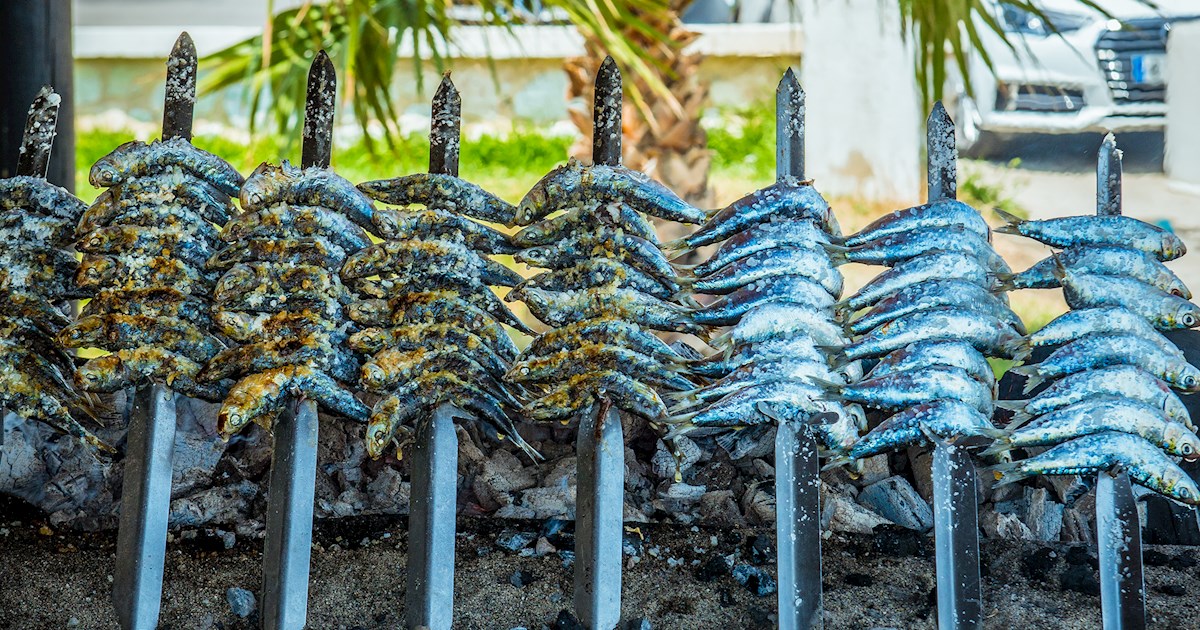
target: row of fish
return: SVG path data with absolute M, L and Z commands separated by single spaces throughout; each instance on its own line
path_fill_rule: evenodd
M 514 417 L 524 403 L 523 388 L 503 380 L 519 351 L 501 324 L 532 333 L 497 296 L 492 287 L 516 287 L 523 277 L 489 256 L 511 255 L 517 251 L 509 236 L 481 221 L 512 226 L 517 209 L 477 186 L 449 174 L 418 174 L 360 184 L 359 188 L 374 200 L 403 208 L 378 210 L 374 218 L 375 231 L 385 239 L 348 256 L 341 275 L 362 299 L 351 304 L 347 313 L 363 328 L 348 338 L 350 348 L 372 356 L 362 367 L 360 381 L 363 389 L 382 396 L 373 408 L 367 429 L 367 453 L 379 458 L 390 445 L 399 445 L 414 423 L 425 421 L 442 405 L 453 415 L 466 414 L 493 437 L 510 439 L 532 457 L 538 456 L 517 432 Z
M 1200 439 L 1184 405 L 1174 391 L 1200 391 L 1200 371 L 1188 363 L 1181 351 L 1159 331 L 1195 327 L 1200 320 L 1200 309 L 1190 302 L 1191 292 L 1163 263 L 1186 253 L 1178 237 L 1158 227 L 1124 216 L 1089 215 L 1028 222 L 1009 215 L 1001 232 L 1023 235 L 1061 250 L 1023 272 L 998 277 L 1006 290 L 1061 287 L 1070 311 L 1028 336 L 1028 344 L 1037 351 L 1037 362 L 1013 370 L 1027 378 L 1023 393 L 1032 398 L 999 403 L 1015 413 L 1005 435 L 989 450 L 993 452 L 1048 447 L 1023 459 L 995 468 L 1002 484 L 1041 474 L 1080 474 L 1122 470 L 1143 486 L 1185 503 L 1200 504 L 1200 488 L 1171 458 L 1200 458 Z
M 859 405 L 830 399 L 825 388 L 837 388 L 862 376 L 859 362 L 831 366 L 831 354 L 848 342 L 835 306 L 842 293 L 843 280 L 829 248 L 841 241 L 841 232 L 829 205 L 809 182 L 785 179 L 742 198 L 718 212 L 693 233 L 666 246 L 670 251 L 685 252 L 701 247 L 721 244 L 707 260 L 690 268 L 684 283 L 692 295 L 702 295 L 707 304 L 694 312 L 693 319 L 706 325 L 730 327 L 709 341 L 716 353 L 685 363 L 682 370 L 704 383 L 692 390 L 672 395 L 671 434 L 719 432 L 717 439 L 734 457 L 740 456 L 741 436 L 752 436 L 769 429 L 772 423 L 812 423 L 826 449 L 840 453 L 851 446 L 865 425 L 865 415 Z
M 167 384 L 184 395 L 219 402 L 227 392 L 229 383 L 204 383 L 198 378 L 206 363 L 226 345 L 212 330 L 211 305 L 217 274 L 208 267 L 208 259 L 221 249 L 217 226 L 225 225 L 237 212 L 232 200 L 242 185 L 242 176 L 221 158 L 197 148 L 182 137 L 148 143 L 134 141 L 123 144 L 94 164 L 89 174 L 92 185 L 106 188 L 78 220 L 75 249 L 83 253 L 76 284 L 91 296 L 76 321 L 62 331 L 59 338 L 64 346 L 74 348 L 97 347 L 113 353 L 90 360 L 78 369 L 75 377 L 81 387 L 91 392 L 111 392 L 148 380 Z
M 78 390 L 74 383 L 75 358 L 57 343 L 58 335 L 71 322 L 64 310 L 70 308 L 69 300 L 83 296 L 74 282 L 79 265 L 71 246 L 74 238 L 76 224 L 87 205 L 67 191 L 39 177 L 18 176 L 0 180 L 0 243 L 5 244 L 0 254 L 0 407 L 26 418 L 43 422 L 100 450 L 110 452 L 114 449 L 81 425 L 75 417 L 99 418 L 106 411 L 92 396 Z

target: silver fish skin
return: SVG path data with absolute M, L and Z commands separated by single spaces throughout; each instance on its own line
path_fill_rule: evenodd
M 1200 489 L 1192 479 L 1155 445 L 1138 436 L 1119 432 L 1102 432 L 1068 441 L 1029 458 L 995 466 L 992 471 L 1001 486 L 1038 475 L 1089 475 L 1118 469 L 1129 474 L 1132 480 L 1163 495 L 1189 505 L 1200 504 Z
M 279 167 L 264 162 L 248 177 L 240 192 L 240 200 L 243 211 L 254 211 L 280 203 L 319 206 L 336 210 L 358 225 L 369 231 L 374 229 L 373 217 L 376 209 L 373 203 L 351 183 L 328 168 L 312 167 L 302 170 L 294 167 L 285 160 Z
M 337 211 L 322 207 L 281 204 L 276 204 L 256 211 L 243 213 L 226 224 L 220 234 L 220 239 L 227 243 L 234 243 L 251 238 L 290 238 L 323 237 L 349 252 L 356 251 L 370 246 L 372 242 L 366 231 Z
M 825 253 L 803 248 L 778 248 L 757 253 L 730 264 L 704 277 L 680 279 L 682 283 L 696 293 L 715 294 L 727 294 L 754 282 L 785 275 L 802 275 L 818 283 L 832 296 L 837 297 L 841 295 L 843 287 L 843 277 Z
M 11 210 L 23 209 L 44 216 L 50 216 L 77 221 L 88 205 L 64 188 L 49 183 L 45 178 L 27 176 L 15 176 L 0 179 L 0 209 Z
M 832 422 L 828 421 L 816 422 L 811 426 L 827 451 L 826 455 L 836 456 L 848 452 L 859 439 L 861 430 L 865 427 L 866 421 L 865 412 L 857 405 L 844 405 L 841 413 L 833 412 L 835 418 Z
M 960 201 L 954 200 L 943 200 L 892 212 L 870 223 L 854 235 L 846 237 L 845 246 L 854 247 L 873 241 L 894 235 L 907 233 L 925 228 L 958 227 L 976 234 L 984 240 L 990 242 L 990 228 L 976 209 Z
M 565 239 L 579 232 L 588 232 L 601 228 L 617 229 L 657 244 L 658 238 L 654 227 L 636 210 L 622 203 L 616 202 L 604 203 L 593 201 L 568 210 L 560 214 L 525 227 L 512 236 L 512 242 L 516 247 L 524 248 L 551 244 Z
M 1113 431 L 1137 435 L 1151 442 L 1170 454 L 1193 459 L 1200 450 L 1200 438 L 1182 424 L 1169 420 L 1161 410 L 1142 402 L 1119 397 L 1097 397 L 1055 410 L 1030 421 L 1011 431 L 991 452 L 1000 452 L 1016 448 L 1053 445 L 1094 433 Z
M 1028 355 L 1028 348 L 1023 336 L 1006 323 L 998 319 L 972 311 L 947 307 L 917 311 L 891 321 L 873 330 L 841 350 L 842 360 L 854 360 L 882 356 L 917 342 L 941 340 L 956 341 L 966 341 L 986 356 L 1013 359 L 1022 359 Z
M 514 255 L 514 260 L 532 266 L 554 269 L 559 269 L 575 266 L 581 259 L 602 257 L 619 260 L 665 283 L 674 283 L 678 275 L 677 271 L 654 243 L 633 235 L 614 230 L 602 228 L 593 232 L 577 233 L 560 242 L 525 249 Z
M 634 290 L 665 300 L 674 297 L 680 290 L 678 283 L 671 281 L 663 282 L 619 260 L 608 258 L 590 258 L 578 261 L 574 266 L 542 272 L 523 281 L 516 288 L 530 287 L 554 291 L 563 291 L 594 288 L 609 286 Z
M 807 380 L 814 377 L 827 381 L 840 379 L 824 361 L 785 359 L 779 359 L 767 362 L 756 362 L 741 366 L 720 379 L 702 387 L 682 392 L 666 394 L 666 398 L 670 399 L 674 405 L 672 411 L 676 413 L 693 409 L 749 387 L 761 384 L 782 380 Z
M 997 274 L 998 288 L 1005 291 L 1032 288 L 1053 288 L 1061 286 L 1061 280 L 1056 272 L 1059 263 L 1074 273 L 1107 276 L 1123 276 L 1143 282 L 1184 299 L 1192 299 L 1192 293 L 1184 283 L 1167 267 L 1154 256 L 1145 252 L 1119 246 L 1099 245 L 1072 246 L 1055 255 L 1039 262 L 1023 272 L 1012 274 Z
M 958 252 L 934 252 L 911 259 L 901 263 L 874 278 L 853 295 L 839 303 L 839 310 L 845 312 L 853 312 L 873 305 L 885 298 L 911 285 L 932 280 L 960 279 L 987 286 L 991 283 L 990 272 L 984 264 L 972 256 Z
M 1011 274 L 1011 269 L 986 240 L 975 233 L 958 226 L 920 228 L 906 233 L 887 236 L 853 247 L 830 245 L 825 246 L 835 264 L 855 263 L 890 266 L 934 251 L 957 251 L 974 257 L 992 272 L 1000 274 Z
M 523 301 L 535 317 L 546 324 L 557 327 L 564 326 L 573 322 L 605 316 L 617 317 L 654 330 L 694 333 L 706 333 L 708 328 L 693 321 L 690 309 L 638 292 L 622 288 L 598 290 L 554 292 L 530 287 L 518 290 L 514 289 L 508 297 Z
M 706 261 L 691 268 L 692 274 L 698 277 L 707 276 L 734 262 L 763 251 L 786 247 L 797 248 L 807 248 L 823 252 L 822 244 L 837 244 L 841 240 L 828 234 L 814 220 L 797 220 L 777 223 L 770 222 L 754 225 L 724 241 L 715 253 Z
M 1014 368 L 1014 372 L 1030 377 L 1024 389 L 1029 392 L 1044 380 L 1057 378 L 1087 370 L 1116 365 L 1132 365 L 1140 367 L 1179 390 L 1188 391 L 1200 391 L 1200 371 L 1179 356 L 1164 352 L 1154 344 L 1136 335 L 1124 334 L 1089 335 L 1059 348 L 1039 364 Z
M 807 335 L 820 346 L 840 346 L 849 342 L 840 327 L 829 319 L 828 314 L 800 305 L 781 303 L 768 303 L 752 309 L 743 315 L 738 324 L 709 343 L 715 348 L 727 349 L 784 337 Z
M 693 316 L 694 320 L 701 324 L 727 326 L 736 324 L 744 313 L 763 304 L 774 303 L 786 303 L 800 305 L 827 312 L 832 319 L 834 299 L 822 286 L 803 276 L 786 275 L 773 277 L 751 283 L 711 303 L 696 311 Z
M 969 343 L 962 341 L 935 340 L 931 341 L 918 342 L 891 352 L 878 362 L 865 378 L 875 378 L 898 372 L 937 366 L 955 367 L 963 370 L 990 389 L 994 388 L 996 383 L 995 374 L 985 357 Z
M 191 174 L 208 182 L 227 195 L 237 195 L 244 180 L 234 168 L 219 157 L 198 148 L 182 137 L 163 140 L 157 140 L 148 144 L 138 141 L 132 141 L 121 145 L 95 163 L 89 174 L 89 182 L 95 187 L 107 187 L 122 183 L 133 178 L 151 175 L 172 167 L 179 167 Z
M 708 378 L 721 378 L 744 366 L 757 362 L 766 362 L 786 358 L 808 361 L 826 361 L 825 355 L 817 346 L 816 342 L 806 334 L 792 336 L 783 336 L 752 343 L 741 344 L 729 348 L 728 352 L 720 352 L 702 359 L 688 362 L 684 367 L 686 372 Z
M 1187 300 L 1163 291 L 1140 281 L 1125 277 L 1078 274 L 1068 271 L 1061 276 L 1065 301 L 1073 309 L 1080 309 L 1107 306 L 1123 307 L 1144 317 L 1156 328 L 1163 330 L 1194 328 L 1200 324 L 1200 307 Z
M 878 302 L 867 312 L 848 324 L 847 330 L 856 335 L 862 335 L 888 322 L 917 311 L 941 307 L 952 307 L 977 312 L 1003 321 L 1024 335 L 1027 331 L 1019 316 L 1006 304 L 978 284 L 962 279 L 933 280 L 907 286 Z
M 1014 424 L 1022 423 L 1031 418 L 1040 416 L 1077 403 L 1103 396 L 1117 396 L 1147 404 L 1157 409 L 1172 420 L 1195 430 L 1188 411 L 1181 400 L 1164 382 L 1138 367 L 1130 365 L 1117 365 L 1103 368 L 1087 370 L 1068 375 L 1054 383 L 1031 399 L 1011 401 L 997 401 L 996 406 L 1014 411 L 1013 420 Z
M 844 465 L 852 461 L 928 443 L 926 430 L 944 439 L 970 436 L 975 437 L 996 438 L 1003 434 L 989 422 L 989 416 L 958 400 L 944 399 L 915 405 L 891 416 L 858 440 L 846 455 L 830 460 L 825 469 Z
M 11 244 L 66 247 L 72 243 L 76 224 L 70 219 L 36 214 L 23 209 L 17 209 L 0 213 L 0 242 Z
M 430 208 L 447 210 L 481 220 L 510 226 L 514 224 L 515 208 L 495 195 L 472 183 L 448 174 L 419 173 L 391 179 L 370 181 L 358 185 L 358 189 L 373 199 L 395 205 L 423 204 Z
M 1064 217 L 1041 220 L 1025 220 L 996 208 L 997 213 L 1007 224 L 995 230 L 1000 233 L 1023 235 L 1048 245 L 1061 248 L 1082 245 L 1112 245 L 1131 248 L 1149 253 L 1162 261 L 1172 260 L 1186 254 L 1186 247 L 1179 237 L 1168 231 L 1153 225 L 1125 215 L 1088 215 Z
M 459 242 L 474 250 L 489 254 L 513 254 L 520 250 L 506 234 L 474 220 L 440 208 L 427 208 L 418 210 L 381 210 L 376 213 L 374 219 L 379 235 L 387 240 L 432 239 Z
M 1061 315 L 1027 337 L 1031 347 L 1040 347 L 1062 345 L 1090 335 L 1099 334 L 1132 334 L 1143 338 L 1155 344 L 1162 352 L 1183 358 L 1183 352 L 1163 335 L 1142 316 L 1123 307 L 1113 306 L 1109 307 L 1084 308 L 1069 311 Z
M 838 403 L 821 399 L 821 389 L 806 380 L 781 380 L 755 385 L 726 396 L 698 411 L 692 411 L 670 417 L 668 423 L 677 425 L 684 423 L 693 427 L 722 427 L 751 426 L 775 420 L 789 421 L 809 418 L 832 410 Z M 762 410 L 768 405 L 773 415 L 769 416 Z
M 931 366 L 885 374 L 851 384 L 825 383 L 826 397 L 856 403 L 875 408 L 897 410 L 939 399 L 954 399 L 965 403 L 988 417 L 992 417 L 993 403 L 991 388 L 986 386 L 960 368 L 945 366 Z
M 761 223 L 806 220 L 816 221 L 828 234 L 840 235 L 840 229 L 828 203 L 813 186 L 794 181 L 789 181 L 770 185 L 741 198 L 715 214 L 700 228 L 687 237 L 664 244 L 664 249 L 679 251 L 693 249 L 725 240 L 750 227 Z

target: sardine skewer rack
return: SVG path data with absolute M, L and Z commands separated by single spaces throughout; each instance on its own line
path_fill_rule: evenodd
M 1107 630 L 1132 630 L 1145 627 L 1145 590 L 1142 559 L 1141 526 L 1129 475 L 1123 471 L 1115 475 L 1107 472 L 1097 474 L 1096 518 L 1103 627 Z M 1122 164 L 1121 154 L 1112 135 L 1108 133 L 1100 147 L 1097 165 L 1097 215 L 1121 215 Z
M 821 556 L 822 539 L 818 445 L 815 433 L 807 423 L 788 421 L 777 424 L 775 437 L 777 576 L 777 616 L 780 630 L 794 630 L 823 627 Z M 778 183 L 804 180 L 805 95 L 790 67 L 779 83 L 776 94 L 776 166 Z
M 113 600 L 123 629 L 152 629 L 157 627 L 161 603 L 172 478 L 173 453 L 176 430 L 176 404 L 174 391 L 158 383 L 146 382 L 133 387 L 130 412 L 116 558 L 113 581 Z M 162 132 L 162 139 L 182 138 L 191 141 L 196 88 L 197 52 L 189 35 L 185 32 L 179 36 L 168 59 Z

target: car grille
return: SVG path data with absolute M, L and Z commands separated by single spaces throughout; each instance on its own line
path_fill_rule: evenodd
M 998 85 L 995 103 L 995 111 L 1023 111 L 1049 113 L 1071 113 L 1080 110 L 1085 104 L 1083 93 L 1080 89 L 1066 88 L 1055 86 L 1024 84 L 1008 84 L 1002 83 Z
M 1151 54 L 1165 54 L 1167 37 L 1169 32 L 1169 21 L 1162 18 L 1145 18 L 1125 21 L 1123 29 L 1103 31 L 1097 42 L 1096 49 L 1099 65 L 1106 78 L 1114 100 L 1117 104 L 1136 103 L 1160 103 L 1165 101 L 1165 83 L 1135 83 L 1132 76 L 1134 55 Z

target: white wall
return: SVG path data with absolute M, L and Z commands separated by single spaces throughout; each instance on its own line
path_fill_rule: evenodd
M 824 194 L 851 195 L 865 199 L 903 204 L 919 202 L 924 171 L 922 160 L 924 140 L 918 90 L 914 79 L 911 49 L 900 39 L 899 16 L 895 3 L 876 0 L 803 0 L 799 2 L 805 41 L 801 78 L 807 97 L 806 171 Z
M 1193 190 L 1200 195 L 1200 22 L 1174 24 L 1168 42 L 1168 83 L 1167 100 L 1168 108 L 1165 137 L 1166 149 L 1164 168 L 1173 185 Z

